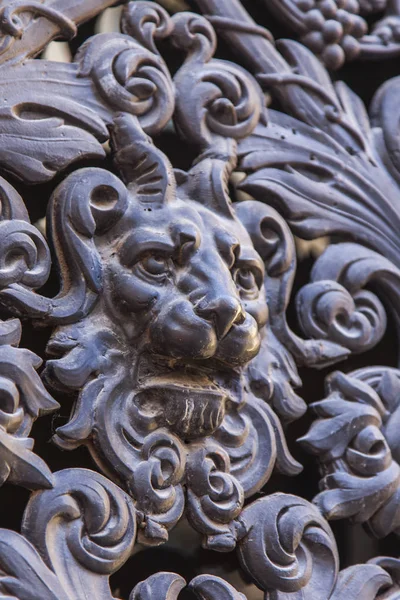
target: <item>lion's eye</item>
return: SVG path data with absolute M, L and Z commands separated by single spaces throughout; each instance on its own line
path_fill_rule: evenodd
M 257 284 L 255 276 L 253 271 L 248 268 L 244 267 L 237 269 L 235 279 L 237 285 L 247 291 L 253 290 L 253 289 L 257 288 Z
M 146 272 L 151 275 L 158 276 L 166 273 L 169 269 L 169 262 L 167 258 L 161 255 L 151 255 L 147 256 L 140 261 L 140 265 L 142 269 Z

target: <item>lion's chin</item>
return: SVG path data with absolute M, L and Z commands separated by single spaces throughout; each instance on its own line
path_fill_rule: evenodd
M 200 380 L 194 384 L 193 380 L 186 382 L 179 378 L 174 380 L 162 378 L 154 378 L 151 382 L 149 381 L 139 394 L 139 401 L 143 409 L 147 404 L 147 408 L 151 408 L 151 412 L 161 413 L 167 427 L 183 439 L 193 439 L 210 435 L 218 429 L 225 417 L 225 403 L 228 397 L 224 390 L 207 380 Z

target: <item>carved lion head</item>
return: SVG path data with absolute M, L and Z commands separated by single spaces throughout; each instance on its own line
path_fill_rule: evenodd
M 66 449 L 86 444 L 99 467 L 127 489 L 135 501 L 142 541 L 158 543 L 166 539 L 169 530 L 185 512 L 194 527 L 204 535 L 206 546 L 229 551 L 243 533 L 239 516 L 246 497 L 263 488 L 275 467 L 285 474 L 297 474 L 301 469 L 286 446 L 282 423 L 300 417 L 306 404 L 291 389 L 299 383 L 294 360 L 319 365 L 343 355 L 343 348 L 322 340 L 302 340 L 290 330 L 285 318 L 296 266 L 293 238 L 285 222 L 272 207 L 268 196 L 264 205 L 253 200 L 232 204 L 227 186 L 236 163 L 237 143 L 268 122 L 265 99 L 256 81 L 240 66 L 213 58 L 217 39 L 210 22 L 198 15 L 181 11 L 171 19 L 163 9 L 149 2 L 133 2 L 124 7 L 121 24 L 123 33 L 94 35 L 80 49 L 71 68 L 88 102 L 85 118 L 103 142 L 107 137 L 106 125 L 110 127 L 112 151 L 120 178 L 107 169 L 79 169 L 67 177 L 53 193 L 47 218 L 49 238 L 60 273 L 61 289 L 54 299 L 33 291 L 44 284 L 50 267 L 46 243 L 24 223 L 28 237 L 7 238 L 13 260 L 19 247 L 22 258 L 5 270 L 0 299 L 15 311 L 57 326 L 48 345 L 49 356 L 44 373 L 44 380 L 74 396 L 70 422 L 56 430 L 55 442 Z M 156 136 L 172 123 L 179 138 L 199 155 L 187 173 L 175 169 L 147 135 Z M 171 42 L 184 61 L 172 77 L 154 41 Z M 68 105 L 74 123 L 81 123 L 75 98 Z M 39 175 L 48 177 L 47 162 L 38 160 Z
M 55 248 L 63 249 L 75 287 L 80 283 L 85 299 L 75 318 L 83 316 L 79 323 L 101 331 L 107 326 L 114 332 L 129 367 L 135 404 L 139 413 L 157 423 L 157 427 L 166 427 L 185 440 L 212 434 L 222 423 L 227 405 L 243 403 L 243 368 L 259 352 L 261 341 L 260 332 L 269 318 L 264 284 L 265 272 L 264 261 L 255 248 L 250 233 L 241 220 L 246 212 L 252 216 L 253 229 L 262 240 L 263 221 L 269 209 L 258 203 L 231 204 L 227 191 L 227 180 L 232 168 L 230 160 L 205 156 L 187 173 L 180 171 L 175 174 L 168 160 L 142 131 L 134 119 L 123 115 L 116 122 L 114 133 L 117 160 L 123 173 L 131 169 L 127 187 L 113 175 L 100 169 L 83 169 L 73 174 L 62 183 L 54 194 L 51 220 Z M 128 134 L 132 142 L 119 153 L 117 144 Z
M 161 444 L 167 454 L 160 457 L 161 490 L 182 482 L 187 452 L 184 446 L 214 436 L 221 469 L 242 477 L 239 495 L 250 492 L 267 480 L 277 459 L 285 472 L 297 472 L 299 467 L 287 451 L 280 422 L 269 407 L 256 399 L 250 388 L 260 371 L 254 363 L 252 375 L 248 369 L 256 356 L 264 357 L 267 396 L 271 396 L 272 386 L 268 364 L 275 364 L 265 337 L 268 313 L 265 263 L 280 244 L 274 210 L 253 200 L 232 205 L 227 189 L 234 162 L 231 155 L 201 155 L 189 172 L 173 171 L 168 159 L 154 146 L 133 117 L 123 115 L 114 122 L 113 143 L 116 162 L 127 184 L 103 169 L 81 169 L 68 176 L 53 194 L 49 215 L 50 233 L 60 267 L 64 287 L 54 303 L 58 321 L 63 320 L 50 341 L 49 351 L 55 358 L 47 362 L 45 377 L 64 389 L 80 391 L 71 421 L 57 430 L 56 442 L 69 449 L 86 443 L 98 463 L 108 472 L 111 467 L 138 497 L 138 469 Z M 268 461 L 255 459 L 255 449 L 270 456 Z M 165 507 L 159 508 L 159 498 L 150 512 L 169 512 Z M 233 463 L 224 449 L 230 446 L 236 456 Z M 286 386 L 295 368 L 289 364 Z M 271 268 L 280 269 L 279 259 Z M 284 363 L 277 366 L 285 371 Z

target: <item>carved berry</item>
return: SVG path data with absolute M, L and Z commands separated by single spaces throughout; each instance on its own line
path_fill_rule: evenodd
M 343 30 L 342 25 L 338 22 L 334 20 L 329 20 L 325 22 L 322 31 L 324 40 L 328 43 L 337 43 L 342 39 L 343 35 Z
M 345 55 L 344 51 L 342 47 L 336 44 L 326 47 L 322 54 L 322 58 L 324 63 L 328 69 L 337 69 L 342 66 L 345 60 Z
M 353 23 L 353 17 L 350 13 L 345 10 L 341 9 L 340 8 L 337 12 L 336 17 L 337 20 L 342 26 L 344 34 L 349 33 L 352 31 Z
M 324 39 L 322 33 L 318 31 L 313 31 L 304 36 L 301 41 L 306 45 L 314 52 L 319 55 L 323 50 L 325 46 Z
M 354 37 L 361 37 L 367 33 L 368 29 L 367 23 L 366 22 L 363 18 L 358 16 L 354 16 L 353 19 L 352 29 L 351 32 Z
M 301 10 L 305 12 L 307 12 L 314 8 L 315 6 L 315 0 L 298 0 L 297 7 Z
M 360 8 L 358 0 L 347 0 L 347 1 L 344 7 L 347 11 L 352 13 L 357 14 L 360 12 Z
M 395 24 L 394 24 L 392 28 L 393 36 L 394 41 L 399 42 L 400 40 L 400 20 Z
M 325 19 L 321 13 L 318 9 L 314 9 L 309 11 L 305 17 L 305 23 L 308 29 L 313 30 L 321 30 L 325 22 Z
M 342 41 L 341 45 L 344 51 L 347 60 L 352 60 L 357 57 L 360 51 L 360 45 L 358 41 L 353 37 L 349 35 L 345 35 Z
M 337 10 L 337 6 L 334 0 L 323 0 L 319 5 L 320 10 L 324 17 L 329 19 L 335 17 Z
M 387 2 L 387 0 L 359 0 L 360 4 L 361 11 L 366 14 L 371 13 L 378 12 L 384 10 L 386 6 Z

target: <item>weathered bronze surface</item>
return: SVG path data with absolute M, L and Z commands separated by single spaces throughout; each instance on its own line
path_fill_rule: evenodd
M 397 547 L 400 530 L 400 377 L 396 345 L 400 329 L 400 80 L 395 70 L 377 84 L 368 114 L 360 96 L 331 72 L 354 60 L 368 77 L 368 58 L 386 66 L 400 54 L 400 4 L 398 0 L 260 0 L 256 11 L 246 0 L 197 0 L 190 3 L 98 0 L 3 0 L 0 4 L 0 477 L 5 505 L 0 531 L 0 598 L 7 600 L 111 600 L 173 600 L 197 597 L 204 600 L 400 600 L 400 564 Z M 119 587 L 146 547 L 165 547 L 172 557 L 177 540 L 184 555 L 194 543 L 210 552 L 212 569 L 172 570 L 151 558 L 144 578 L 137 571 L 127 596 Z M 115 3 L 121 5 L 119 31 L 97 32 L 94 20 Z M 39 55 L 53 39 L 68 40 L 74 59 L 62 63 Z M 345 543 L 368 544 L 353 524 L 360 524 L 376 542 L 356 560 L 344 558 Z M 23 511 L 12 505 L 20 486 L 31 491 Z M 236 580 L 216 566 L 232 556 Z M 274 40 L 281 21 L 295 39 Z M 297 263 L 306 239 L 314 256 Z M 328 524 L 340 519 L 343 529 Z

